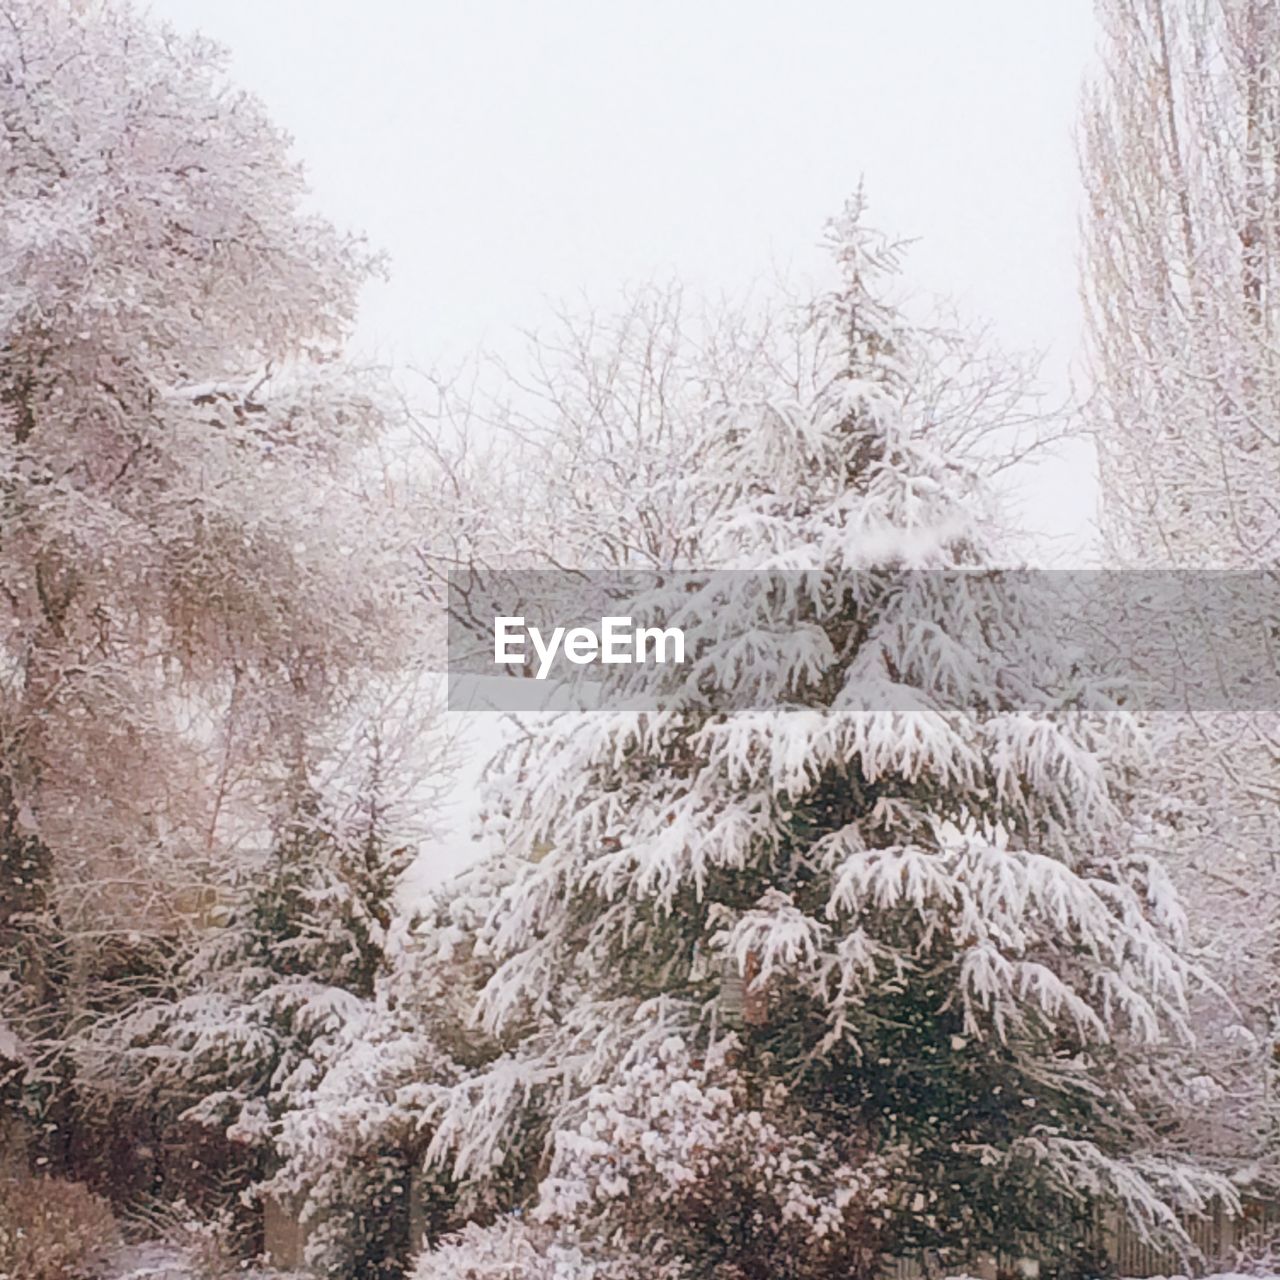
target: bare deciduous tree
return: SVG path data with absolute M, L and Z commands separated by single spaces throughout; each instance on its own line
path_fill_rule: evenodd
M 1103 525 L 1111 562 L 1121 568 L 1272 570 L 1280 556 L 1280 506 L 1275 495 L 1280 449 L 1280 8 L 1270 0 L 1098 0 L 1103 33 L 1101 68 L 1085 96 L 1081 135 L 1086 204 L 1083 285 L 1094 390 L 1087 413 L 1099 450 Z M 1165 720 L 1153 807 L 1158 820 L 1152 839 L 1170 848 L 1210 968 L 1226 992 L 1207 999 L 1201 1011 L 1211 1061 L 1194 1086 L 1210 1139 L 1226 1158 L 1245 1163 L 1264 1153 L 1272 1042 L 1280 1015 L 1276 908 L 1280 734 L 1275 707 L 1243 707 L 1231 715 L 1204 711 L 1212 695 L 1191 689 L 1189 714 Z M 1134 646 L 1161 642 L 1159 636 L 1138 632 Z M 1226 648 L 1217 657 L 1227 668 L 1240 659 Z

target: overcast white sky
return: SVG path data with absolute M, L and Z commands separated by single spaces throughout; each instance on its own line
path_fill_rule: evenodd
M 391 257 L 391 281 L 369 289 L 361 338 L 383 356 L 424 366 L 539 319 L 542 297 L 588 292 L 604 301 L 622 283 L 670 273 L 713 290 L 742 288 L 776 262 L 805 261 L 825 219 L 864 176 L 876 224 L 919 241 L 906 264 L 913 285 L 954 296 L 973 315 L 989 318 L 1006 345 L 1048 349 L 1047 384 L 1060 393 L 1077 343 L 1075 113 L 1095 34 L 1088 0 L 517 0 L 153 0 L 150 9 L 182 30 L 199 29 L 231 49 L 233 73 L 295 138 L 320 207 L 339 224 L 364 230 Z M 1082 530 L 1093 516 L 1089 462 L 1081 451 L 1032 478 L 1026 517 L 1043 531 Z

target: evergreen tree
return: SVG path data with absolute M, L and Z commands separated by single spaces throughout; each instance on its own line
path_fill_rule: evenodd
M 230 1140 L 242 1154 L 229 1171 L 238 1190 L 261 1187 L 278 1166 L 275 1143 L 285 1115 L 315 1088 L 345 1037 L 359 1030 L 369 1017 L 376 978 L 386 969 L 395 886 L 407 863 L 407 850 L 390 842 L 380 803 L 377 752 L 359 806 L 346 812 L 320 791 L 300 760 L 286 788 L 279 818 L 264 863 L 233 885 L 220 917 L 199 933 L 176 967 L 170 997 L 144 1002 L 94 1024 L 77 1043 L 84 1077 L 107 1096 L 149 1108 L 168 1125 L 195 1123 Z
M 931 1248 L 953 1263 L 1024 1244 L 1068 1267 L 1086 1257 L 1097 1209 L 1116 1208 L 1146 1233 L 1180 1238 L 1174 1207 L 1201 1208 L 1220 1185 L 1165 1148 L 1154 1126 L 1165 1102 L 1159 1055 L 1185 1028 L 1188 967 L 1177 951 L 1182 916 L 1157 862 L 1133 849 L 1126 814 L 1126 771 L 1138 748 L 1134 726 L 1037 631 L 1034 591 L 983 571 L 996 553 L 973 424 L 1000 428 L 999 404 L 984 402 L 973 350 L 912 325 L 886 301 L 898 251 L 864 227 L 858 200 L 830 228 L 840 285 L 779 323 L 734 398 L 715 405 L 704 464 L 731 477 L 734 497 L 703 539 L 718 569 L 644 603 L 684 629 L 692 665 L 667 667 L 662 710 L 563 717 L 531 726 L 508 760 L 508 848 L 527 860 L 479 935 L 497 965 L 477 1004 L 481 1027 L 509 1047 L 440 1096 L 428 1159 L 480 1182 L 515 1155 L 540 1182 L 518 1249 L 577 1250 L 599 1276 L 838 1277 L 873 1274 L 882 1255 Z M 748 984 L 740 1028 L 726 1029 L 726 971 Z M 613 688 L 624 695 L 640 669 L 622 667 Z M 1008 661 L 1030 643 L 1040 648 L 1030 666 Z
M 491 909 L 496 889 L 511 879 L 511 867 L 502 858 L 489 858 L 454 877 L 420 901 L 393 950 L 392 969 L 380 983 L 368 1018 L 347 1027 L 322 1079 L 284 1117 L 278 1146 L 284 1162 L 271 1186 L 300 1204 L 308 1229 L 307 1266 L 323 1276 L 401 1275 L 412 1249 L 422 1242 L 409 1239 L 406 1205 L 414 1202 L 422 1228 L 432 1234 L 492 1215 L 495 1198 L 491 1185 L 471 1197 L 445 1173 L 423 1171 L 421 1156 L 441 1094 L 467 1071 L 495 1058 L 496 1046 L 467 1025 L 468 1010 L 491 967 L 472 948 L 478 926 Z

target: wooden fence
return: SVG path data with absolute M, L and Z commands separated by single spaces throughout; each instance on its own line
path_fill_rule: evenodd
M 1258 1199 L 1246 1199 L 1240 1216 L 1227 1215 L 1219 1205 L 1208 1215 L 1183 1219 L 1194 1253 L 1189 1257 L 1145 1243 L 1129 1224 L 1110 1218 L 1099 1225 L 1099 1243 L 1120 1276 L 1141 1280 L 1152 1277 L 1201 1276 L 1232 1269 L 1237 1262 L 1280 1243 L 1280 1203 Z M 1035 1280 L 1040 1268 L 1035 1258 L 1002 1253 L 975 1257 L 966 1270 L 977 1280 L 996 1280 L 1008 1276 Z M 883 1280 L 918 1280 L 955 1273 L 956 1267 L 938 1269 L 911 1257 L 889 1261 L 882 1273 Z
M 1099 1224 L 1099 1242 L 1121 1277 L 1135 1278 L 1207 1275 L 1219 1270 L 1228 1271 L 1243 1256 L 1260 1251 L 1280 1240 L 1280 1203 L 1249 1198 L 1238 1217 L 1229 1216 L 1218 1207 L 1210 1214 L 1183 1221 L 1196 1254 L 1189 1258 L 1144 1243 L 1129 1225 L 1111 1218 Z M 276 1266 L 301 1272 L 307 1233 L 289 1207 L 269 1198 L 264 1205 L 264 1232 L 267 1255 Z M 1021 1257 L 1003 1253 L 978 1255 L 964 1269 L 976 1280 L 1003 1280 L 1004 1276 L 1036 1280 L 1040 1267 L 1034 1256 Z M 881 1280 L 919 1280 L 956 1274 L 957 1267 L 940 1268 L 911 1257 L 887 1261 Z M 410 1178 L 410 1231 L 416 1247 L 423 1243 L 424 1227 L 420 1179 L 417 1175 Z

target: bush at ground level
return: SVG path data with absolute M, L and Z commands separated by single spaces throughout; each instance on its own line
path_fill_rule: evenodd
M 107 1251 L 119 1244 L 118 1228 L 108 1203 L 79 1183 L 53 1178 L 16 1177 L 0 1180 L 0 1280 L 81 1280 L 94 1274 L 94 1266 Z

